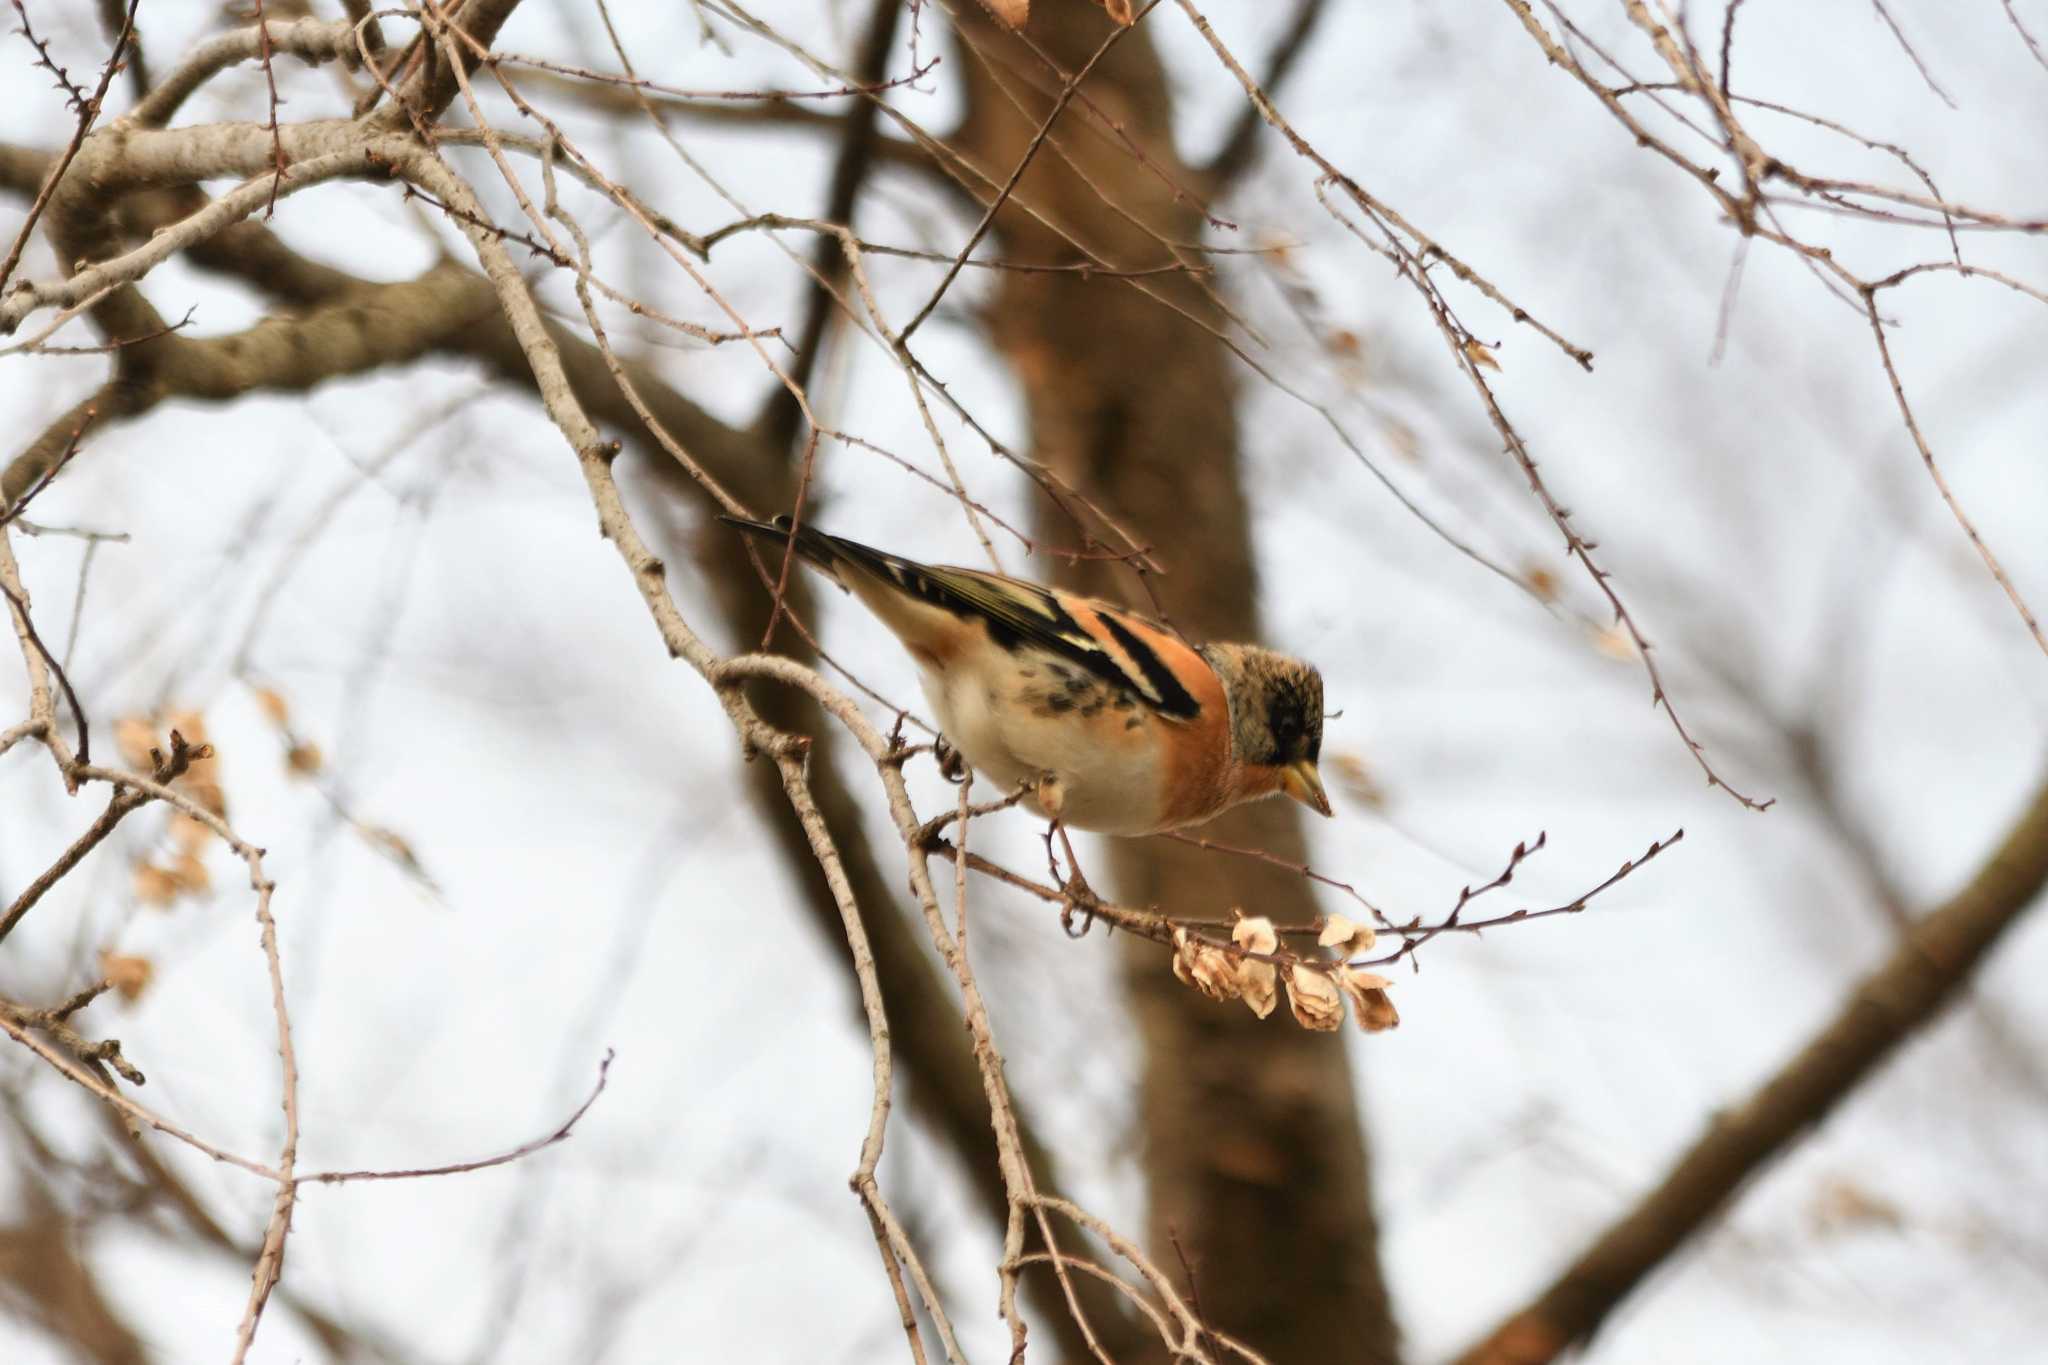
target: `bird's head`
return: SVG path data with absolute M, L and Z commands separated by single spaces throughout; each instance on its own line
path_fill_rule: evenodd
M 1239 644 L 1207 645 L 1202 651 L 1223 683 L 1228 704 L 1234 756 L 1253 773 L 1271 777 L 1279 791 L 1326 817 L 1333 813 L 1317 769 L 1323 725 L 1323 684 L 1318 670 L 1301 660 L 1256 646 Z

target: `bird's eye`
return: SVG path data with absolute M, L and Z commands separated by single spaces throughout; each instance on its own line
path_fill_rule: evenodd
M 1302 734 L 1302 724 L 1300 716 L 1289 708 L 1275 707 L 1269 715 L 1269 725 L 1277 745 L 1285 750 Z

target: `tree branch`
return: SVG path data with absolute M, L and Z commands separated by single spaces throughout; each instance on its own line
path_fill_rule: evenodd
M 266 47 L 273 53 L 299 56 L 310 64 L 338 61 L 351 71 L 361 65 L 352 22 L 301 19 L 290 21 L 261 23 L 219 34 L 197 45 L 158 87 L 137 103 L 127 117 L 146 127 L 164 127 L 199 86 L 232 65 L 259 59 Z
M 807 388 L 822 348 L 826 327 L 835 312 L 835 296 L 850 270 L 838 239 L 823 233 L 813 242 L 810 266 L 811 285 L 806 298 L 804 322 L 789 373 L 791 387 L 774 387 L 758 423 L 771 449 L 788 450 L 795 438 L 801 414 L 793 392 Z M 874 163 L 879 136 L 876 102 L 860 98 L 845 114 L 823 216 L 826 222 L 852 227 L 855 202 Z M 883 80 L 903 5 L 900 0 L 875 0 L 854 62 L 853 75 L 860 84 L 872 86 Z
M 40 1180 L 24 1179 L 10 1202 L 19 1210 L 0 1230 L 0 1284 L 12 1291 L 4 1295 L 11 1310 L 22 1312 L 21 1321 L 34 1323 L 68 1348 L 65 1354 L 101 1365 L 145 1365 L 152 1354 L 102 1291 L 101 1281 L 86 1258 L 86 1228 L 75 1218 L 60 1209 Z
M 135 9 L 140 0 L 131 0 L 113 43 L 113 48 L 102 69 L 98 86 L 90 97 L 75 100 L 77 121 L 73 136 L 40 189 L 4 260 L 0 260 L 0 291 L 4 291 L 30 239 L 37 221 L 82 145 L 102 109 L 105 97 L 121 62 L 122 54 L 133 33 Z M 17 0 L 15 7 L 21 15 L 24 33 L 32 44 L 37 42 L 27 27 L 27 16 Z
M 474 357 L 517 388 L 534 390 L 532 362 L 503 311 L 497 288 L 474 269 L 446 261 L 413 280 L 389 284 L 371 282 L 298 256 L 264 225 L 218 216 L 186 243 L 185 258 L 205 270 L 235 277 L 295 307 L 232 336 L 197 339 L 169 334 L 118 352 L 116 378 L 85 404 L 97 424 L 142 414 L 171 397 L 225 401 L 248 392 L 307 390 L 328 379 L 437 354 Z M 899 1022 L 898 1041 L 914 1107 L 962 1154 L 963 1167 L 989 1207 L 1000 1213 L 1005 1203 L 977 1069 L 959 1041 L 959 1020 L 908 924 L 898 915 L 870 912 L 868 926 L 883 989 Z M 789 474 L 787 461 L 752 432 L 726 426 L 687 399 L 647 363 L 620 358 L 625 377 L 648 411 L 646 420 L 629 400 L 599 347 L 557 322 L 541 323 L 576 400 L 593 418 L 634 438 L 659 470 L 673 469 L 648 419 L 719 477 L 735 495 L 756 506 L 780 506 Z M 84 232 L 106 242 L 124 234 L 143 239 L 207 211 L 206 198 L 181 180 L 236 174 L 264 175 L 271 155 L 267 128 L 253 124 L 137 133 L 138 159 L 105 172 L 136 189 L 119 199 L 117 227 L 80 222 Z M 861 805 L 822 754 L 812 762 L 812 792 L 834 830 L 858 830 Z M 860 904 L 884 906 L 888 886 L 863 838 L 846 838 L 843 855 Z M 0 491 L 32 486 L 56 456 L 50 441 L 37 441 L 0 474 Z M 737 569 L 710 578 L 717 598 L 735 620 L 753 610 L 751 582 Z M 794 840 L 798 866 L 811 864 L 773 771 L 764 771 L 765 785 L 776 789 L 774 829 Z M 1019 1115 L 1016 1134 L 1027 1161 L 1049 1186 L 1057 1182 L 1052 1162 Z M 763 718 L 780 725 L 802 711 L 801 699 L 781 691 L 762 698 Z M 313 148 L 312 124 L 283 129 L 289 160 L 296 166 Z M 832 899 L 821 892 L 805 900 L 833 939 L 844 945 Z M 1071 1345 L 1067 1317 L 1056 1300 L 1045 1307 L 1062 1344 Z M 37 153 L 13 155 L 14 170 L 34 171 Z M 110 214 L 105 195 L 77 209 Z M 131 314 L 149 310 L 139 291 L 123 286 L 138 304 Z M 739 632 L 757 638 L 758 623 Z
M 809 108 L 785 99 L 745 103 L 687 99 L 656 94 L 635 87 L 576 80 L 551 72 L 536 71 L 523 74 L 521 88 L 542 89 L 597 113 L 624 116 L 651 112 L 657 116 L 682 118 L 732 129 L 776 133 L 802 131 L 843 139 L 847 128 L 859 121 L 859 110 L 875 110 L 874 99 L 861 95 L 857 108 L 839 114 Z M 965 195 L 932 151 L 907 139 L 876 136 L 869 152 L 880 163 L 920 173 L 945 186 L 952 196 Z
M 1970 884 L 1923 918 L 1905 935 L 1889 960 L 1863 980 L 1831 1022 L 1754 1095 L 1723 1113 L 1657 1186 L 1544 1291 L 1461 1357 L 1461 1365 L 1543 1365 L 1590 1337 L 1619 1303 L 1715 1215 L 1739 1187 L 1860 1085 L 1897 1046 L 1931 1021 L 1966 985 L 1976 965 L 2048 886 L 2048 785 L 2044 785 Z
M 1255 104 L 1248 102 L 1238 110 L 1237 117 L 1219 149 L 1201 173 L 1212 199 L 1219 199 L 1230 191 L 1255 161 L 1259 131 L 1266 120 Z M 1261 86 L 1269 98 L 1277 98 L 1328 7 L 1324 0 L 1298 0 L 1292 22 L 1273 50 Z

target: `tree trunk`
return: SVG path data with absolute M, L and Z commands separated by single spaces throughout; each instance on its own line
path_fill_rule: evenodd
M 1152 1252 L 1169 1267 L 1185 1249 L 1205 1318 L 1277 1360 L 1394 1361 L 1398 1338 L 1379 1264 L 1367 1153 L 1343 1041 L 1207 1000 L 1176 982 L 1158 945 L 1127 945 L 1126 978 L 1143 1048 L 1142 1126 L 1150 1187 Z M 1247 502 L 1240 478 L 1233 361 L 1222 343 L 1174 306 L 1216 327 L 1228 326 L 1199 281 L 1170 274 L 1135 282 L 1069 274 L 1002 273 L 988 330 L 1025 389 L 1034 456 L 1154 545 L 1171 572 L 1157 583 L 1167 614 L 1195 641 L 1262 638 Z M 1101 114 L 1120 122 L 1157 170 L 1147 170 L 1077 97 L 1063 110 L 1008 207 L 995 222 L 1003 256 L 1039 262 L 1077 259 L 1061 232 L 1123 269 L 1172 264 L 1169 249 L 1123 214 L 1178 242 L 1200 238 L 1203 215 L 1186 194 L 1199 181 L 1173 147 L 1171 95 L 1143 28 L 1124 33 L 1082 86 Z M 1303 880 L 1278 868 L 1150 840 L 1114 842 L 1109 856 L 1119 899 L 1215 915 L 1235 904 L 1286 922 L 1310 919 L 1317 910 Z M 969 112 L 958 142 L 999 185 L 1017 164 L 1065 83 L 1020 41 L 991 24 L 969 22 L 962 10 Z M 1078 3 L 1037 9 L 1026 33 L 1069 73 L 1080 70 L 1111 30 L 1100 10 Z M 1219 820 L 1210 833 L 1297 860 L 1305 849 L 1293 807 L 1270 802 Z M 1071 586 L 1145 607 L 1129 572 L 1085 560 L 1062 575 Z M 1046 504 L 1037 525 L 1047 544 L 1074 544 L 1078 533 L 1068 516 Z

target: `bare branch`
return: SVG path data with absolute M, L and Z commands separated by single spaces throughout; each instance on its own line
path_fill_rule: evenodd
M 905 344 L 936 307 L 968 258 L 986 234 L 1002 207 L 1007 203 L 1060 116 L 1094 68 L 1135 25 L 1114 27 L 1078 71 L 1066 80 L 1007 179 L 987 206 L 965 244 L 932 294 L 901 330 L 898 337 L 899 344 Z M 1139 18 L 1148 15 L 1162 0 L 1149 0 Z
M 149 795 L 131 787 L 117 787 L 106 808 L 45 872 L 37 877 L 16 899 L 0 919 L 0 942 L 5 939 L 43 895 L 105 839 L 125 816 L 148 801 Z M 172 751 L 157 768 L 155 776 L 159 783 L 169 783 L 184 773 L 192 761 L 210 756 L 210 746 L 190 747 L 176 730 L 171 735 Z
M 0 260 L 0 294 L 4 294 L 41 214 L 78 153 L 103 106 L 104 100 L 116 72 L 120 69 L 122 55 L 133 34 L 134 17 L 141 0 L 131 0 L 93 95 L 84 96 L 58 71 L 59 80 L 69 91 L 78 115 L 73 137 L 46 177 L 5 258 Z M 24 36 L 37 48 L 41 63 L 56 72 L 43 45 L 35 38 L 21 0 L 11 0 L 22 22 Z
M 262 1163 L 235 1154 L 205 1140 L 128 1097 L 98 1077 L 67 1050 L 43 1041 L 30 1026 L 18 1022 L 11 1011 L 0 1009 L 0 1029 L 67 1078 L 132 1120 L 189 1146 L 212 1159 L 275 1182 L 279 1173 Z
M 483 1158 L 424 1168 L 387 1170 L 367 1169 L 316 1172 L 295 1177 L 296 1184 L 329 1184 L 416 1179 L 468 1173 L 509 1164 L 567 1140 L 577 1125 L 604 1091 L 615 1053 L 608 1049 L 599 1064 L 597 1078 L 589 1094 L 564 1121 L 548 1134 L 521 1144 L 504 1152 Z
M 238 63 L 268 59 L 270 53 L 293 55 L 313 66 L 335 60 L 350 71 L 361 67 L 352 21 L 324 21 L 307 18 L 285 21 L 260 20 L 256 24 L 219 34 L 196 45 L 170 74 L 125 116 L 140 126 L 158 128 L 166 126 L 189 97 L 214 76 Z
M 1952 109 L 1958 108 L 1956 102 L 1935 79 L 1924 62 L 1882 0 L 1871 0 L 1873 9 L 1894 37 L 1930 90 Z
M 2012 26 L 2022 39 L 2030 54 L 2038 64 L 2048 70 L 2048 54 L 2044 54 L 2041 46 L 2021 21 L 2013 6 L 2013 0 L 2001 0 L 2002 6 Z
M 1256 156 L 1258 131 L 1266 119 L 1256 103 L 1245 103 L 1213 158 L 1201 173 L 1217 195 L 1227 194 L 1251 166 Z M 1269 100 L 1280 92 L 1328 10 L 1325 0 L 1296 0 L 1292 19 L 1268 58 L 1264 78 L 1258 83 Z
M 845 115 L 822 216 L 826 222 L 853 228 L 855 202 L 870 173 L 880 135 L 875 101 L 862 99 Z M 814 243 L 810 265 L 812 281 L 804 302 L 804 316 L 790 373 L 796 389 L 807 388 L 825 340 L 826 326 L 835 314 L 835 298 L 849 268 L 845 254 L 830 236 L 822 236 Z M 851 70 L 857 79 L 871 87 L 883 78 L 903 7 L 901 0 L 874 0 Z M 758 422 L 771 446 L 786 450 L 795 435 L 800 411 L 790 390 L 774 389 Z
M 31 602 L 27 589 L 23 586 L 5 524 L 0 522 L 0 595 L 5 597 L 21 647 L 30 688 L 30 720 L 63 775 L 68 790 L 75 789 L 74 765 L 89 755 L 89 734 L 86 720 L 67 676 L 38 634 L 30 614 Z M 76 754 L 62 742 L 57 728 L 52 676 L 72 713 L 78 741 Z
M 2043 786 L 1966 888 L 1924 916 L 1902 939 L 1891 957 L 1858 985 L 1833 1019 L 1750 1098 L 1727 1109 L 1652 1190 L 1534 1300 L 1462 1357 L 1463 1365 L 1542 1365 L 1588 1338 L 1637 1284 L 1707 1224 L 1744 1183 L 1827 1114 L 1962 990 L 1978 964 L 2048 886 L 2048 786 Z
M 1954 270 L 1965 275 L 1983 273 L 1963 263 L 1955 228 L 1982 221 L 2032 232 L 2042 228 L 1943 201 L 1925 174 L 1900 148 L 1849 131 L 1834 122 L 1755 102 L 1843 134 L 1869 147 L 1895 152 L 1930 190 L 1928 194 L 1810 175 L 1765 151 L 1735 113 L 1737 100 L 1709 78 L 1681 23 L 1676 32 L 1655 19 L 1641 0 L 1622 0 L 1627 17 L 1645 34 L 1673 77 L 1676 90 L 1703 103 L 1719 133 L 1710 134 L 1688 119 L 1680 121 L 1733 158 L 1740 173 L 1739 193 L 1720 184 L 1720 168 L 1699 165 L 1645 127 L 1622 103 L 1622 95 L 1651 88 L 1638 80 L 1618 88 L 1604 85 L 1541 25 L 1527 0 L 1503 0 L 1551 61 L 1571 73 L 1643 145 L 1688 174 L 1746 237 L 1756 237 L 1790 251 L 1824 285 L 1863 315 L 1873 328 L 1880 360 L 1908 431 L 1944 501 L 2043 653 L 2048 655 L 2048 635 L 1948 488 L 1912 413 L 1882 330 L 1887 323 L 1876 311 L 1874 294 L 1926 268 L 1909 268 L 1882 279 L 1865 278 L 1840 263 L 1831 247 L 1798 237 L 1782 225 L 1763 189 L 1768 181 L 1786 182 L 1831 209 L 1879 222 L 1901 221 L 1885 204 L 1932 210 L 1949 230 Z M 1570 36 L 1588 42 L 1550 0 L 1542 0 Z M 2038 299 L 2048 294 L 2007 277 L 1999 282 Z M 1620 71 L 1620 65 L 1602 51 L 1601 59 Z M 1876 12 L 1890 25 L 1890 15 L 1879 4 Z

